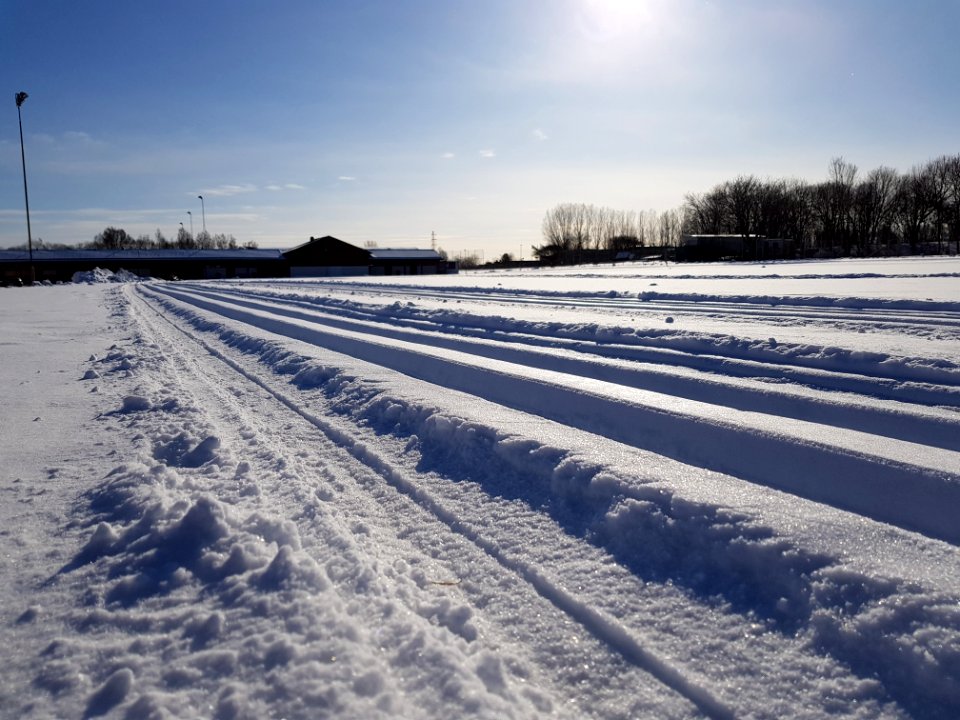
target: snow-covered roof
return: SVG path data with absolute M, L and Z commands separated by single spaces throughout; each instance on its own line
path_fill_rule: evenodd
M 382 248 L 369 248 L 371 258 L 377 260 L 438 260 L 442 259 L 439 253 L 431 249 L 417 249 L 409 248 L 405 249 L 401 248 L 396 249 Z

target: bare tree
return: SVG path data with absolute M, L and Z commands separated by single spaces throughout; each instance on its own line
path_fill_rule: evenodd
M 850 223 L 853 195 L 858 168 L 841 157 L 831 159 L 827 181 L 815 186 L 812 198 L 814 211 L 819 225 L 819 244 L 836 253 L 838 247 L 847 255 L 850 249 Z
M 814 214 L 812 204 L 813 192 L 811 186 L 803 181 L 795 179 L 787 182 L 787 223 L 783 236 L 794 239 L 799 245 L 800 252 L 805 255 L 812 245 L 815 230 L 814 223 Z
M 724 183 L 716 186 L 707 193 L 701 196 L 688 196 L 687 207 L 693 218 L 691 225 L 695 227 L 698 234 L 721 234 L 731 232 L 732 226 L 730 208 L 729 183 Z M 691 204 L 690 198 L 696 199 L 696 204 Z
M 131 248 L 135 245 L 134 239 L 123 229 L 110 226 L 95 236 L 93 242 L 88 246 L 93 249 L 116 250 L 121 250 Z
M 855 186 L 852 201 L 851 224 L 854 245 L 862 252 L 878 248 L 884 239 L 888 244 L 892 236 L 889 231 L 895 211 L 898 174 L 891 168 L 882 166 L 871 171 Z
M 933 195 L 930 176 L 923 168 L 914 166 L 910 172 L 900 178 L 898 185 L 896 221 L 899 227 L 901 235 L 909 244 L 912 252 L 916 252 L 919 246 L 924 240 L 924 230 L 928 220 L 933 213 Z
M 950 241 L 955 243 L 955 252 L 960 254 L 960 155 L 946 157 L 948 200 L 947 220 L 949 227 L 948 237 Z
M 606 234 L 606 225 L 609 212 L 607 208 L 599 207 L 588 205 L 584 207 L 584 217 L 586 225 L 586 231 L 582 249 L 592 250 L 601 247 Z
M 615 252 L 629 249 L 643 245 L 639 233 L 636 213 L 632 211 L 610 211 L 608 219 L 607 235 L 605 241 L 604 247 Z
M 660 214 L 657 210 L 649 209 L 645 214 L 644 222 L 645 228 L 646 244 L 661 246 L 660 237 Z
M 467 251 L 464 251 L 457 255 L 457 261 L 460 268 L 465 269 L 472 269 L 478 267 L 480 263 L 479 255 L 475 253 Z
M 178 231 L 175 243 L 176 249 L 195 249 L 198 247 L 195 238 L 181 226 Z
M 659 219 L 658 237 L 660 245 L 664 247 L 674 246 L 679 245 L 680 235 L 683 225 L 683 211 L 680 209 L 672 209 L 661 213 Z
M 944 156 L 929 162 L 923 170 L 928 177 L 929 198 L 932 211 L 932 235 L 936 240 L 939 254 L 943 252 L 944 231 L 950 215 L 950 169 L 949 158 Z
M 760 183 L 752 176 L 740 176 L 733 181 L 726 183 L 726 194 L 729 217 L 733 232 L 744 237 L 756 234 L 756 224 L 759 213 L 759 193 Z
M 638 211 L 636 218 L 636 233 L 638 240 L 638 245 L 642 247 L 651 243 L 651 237 L 647 232 L 646 211 Z
M 563 203 L 546 212 L 542 225 L 542 233 L 545 243 L 544 248 L 552 248 L 556 251 L 568 251 L 572 248 L 573 242 L 575 206 L 570 203 Z
M 587 205 L 581 204 L 574 204 L 571 208 L 571 237 L 573 250 L 579 254 L 588 246 L 589 242 L 590 218 L 590 211 Z

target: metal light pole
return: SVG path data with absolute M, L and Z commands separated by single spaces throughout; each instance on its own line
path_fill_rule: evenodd
M 206 235 L 205 217 L 205 213 L 204 200 L 202 195 L 198 195 L 198 197 L 201 201 L 203 226 L 203 231 Z
M 187 211 L 190 221 L 190 225 L 191 229 L 190 231 L 191 237 L 193 237 L 194 231 L 192 219 L 192 213 L 191 211 Z
M 21 91 L 16 94 L 16 103 L 18 111 L 18 117 L 20 134 L 21 154 L 23 172 L 26 214 L 28 234 L 28 249 L 30 269 L 30 282 L 32 285 L 35 281 L 35 272 L 32 249 L 32 235 L 30 221 L 26 170 L 25 167 L 25 157 L 21 113 L 20 108 L 22 104 L 28 97 L 27 93 Z

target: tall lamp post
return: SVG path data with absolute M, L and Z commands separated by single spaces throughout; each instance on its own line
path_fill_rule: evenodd
M 192 219 L 192 213 L 191 211 L 187 211 L 190 221 L 190 227 L 191 229 L 190 232 L 192 238 L 194 234 L 194 231 Z
M 21 154 L 23 174 L 28 238 L 28 249 L 30 269 L 30 282 L 32 285 L 35 281 L 35 272 L 32 249 L 32 235 L 30 221 L 26 170 L 25 167 L 25 157 L 21 113 L 20 108 L 23 103 L 28 97 L 27 93 L 21 91 L 16 94 L 16 103 L 18 111 L 18 118 L 20 134 Z
M 202 195 L 198 195 L 198 197 L 201 201 L 202 215 L 202 221 L 203 231 L 206 236 L 205 216 L 204 200 Z

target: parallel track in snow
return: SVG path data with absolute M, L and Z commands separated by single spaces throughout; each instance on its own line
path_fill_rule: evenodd
M 824 391 L 819 383 L 766 386 L 754 377 L 703 372 L 598 352 L 588 341 L 552 344 L 543 337 L 446 331 L 404 316 L 392 325 L 383 314 L 325 307 L 200 284 L 149 284 L 129 293 L 139 321 L 178 368 L 185 393 L 196 393 L 228 437 L 231 426 L 254 427 L 258 445 L 277 449 L 249 470 L 269 477 L 272 458 L 285 468 L 281 480 L 260 486 L 278 502 L 322 563 L 357 566 L 343 575 L 345 602 L 355 577 L 372 577 L 379 561 L 411 555 L 440 570 L 435 579 L 452 578 L 491 647 L 507 648 L 531 668 L 539 688 L 583 717 L 604 717 L 623 696 L 635 699 L 638 715 L 658 716 L 661 702 L 677 716 L 820 716 L 840 697 L 868 717 L 900 717 L 902 708 L 928 715 L 943 699 L 914 695 L 907 660 L 877 668 L 869 662 L 873 634 L 846 631 L 861 602 L 901 603 L 898 582 L 869 575 L 874 550 L 891 553 L 899 573 L 917 556 L 949 558 L 959 541 L 952 511 L 960 501 L 956 412 L 857 391 L 888 384 L 889 379 L 817 370 L 843 391 Z M 376 625 L 376 608 L 409 603 L 413 614 L 422 613 L 415 591 L 380 586 L 359 615 Z M 318 485 L 334 510 L 332 522 L 297 507 Z M 922 594 L 937 578 L 918 571 L 907 592 Z M 820 539 L 838 534 L 848 543 L 834 548 Z M 700 484 L 730 491 L 706 498 Z M 950 398 L 951 387 L 921 389 Z M 930 589 L 932 606 L 948 597 Z
M 869 376 L 852 372 L 821 370 L 774 359 L 764 362 L 721 355 L 656 347 L 656 341 L 645 347 L 613 340 L 591 341 L 560 337 L 545 331 L 492 332 L 473 325 L 423 321 L 366 310 L 361 306 L 322 306 L 296 299 L 284 300 L 258 294 L 229 293 L 225 293 L 237 305 L 377 336 L 491 358 L 693 399 L 706 399 L 737 409 L 797 418 L 960 451 L 960 386 L 928 384 L 920 387 L 885 376 Z M 922 407 L 928 404 L 958 408 L 957 412 L 930 411 Z M 871 402 L 867 398 L 901 399 L 911 405 Z M 832 394 L 798 391 L 797 385 L 838 392 Z M 199 289 L 200 294 L 215 299 L 224 297 L 223 291 L 212 293 Z M 770 379 L 792 383 L 771 385 Z M 912 422 L 902 422 L 906 413 Z
M 789 394 L 735 383 L 686 379 L 686 389 L 645 389 L 652 375 L 622 359 L 618 364 L 603 363 L 495 337 L 485 342 L 457 340 L 417 328 L 392 329 L 383 324 L 340 319 L 325 312 L 201 288 L 160 286 L 155 291 L 193 306 L 279 335 L 307 342 L 384 366 L 420 380 L 452 388 L 521 411 L 531 413 L 661 455 L 791 493 L 954 543 L 960 542 L 960 531 L 952 509 L 960 505 L 960 455 L 957 451 L 958 419 L 955 414 L 910 407 L 904 402 L 894 408 L 877 406 L 866 399 L 847 403 L 812 392 Z M 881 379 L 832 373 L 836 382 L 844 388 L 883 387 Z M 675 387 L 683 388 L 685 380 L 675 374 L 669 378 Z M 950 387 L 929 390 L 949 396 Z
M 533 591 L 582 628 L 587 637 L 591 637 L 645 675 L 654 678 L 671 691 L 684 697 L 705 716 L 719 720 L 736 717 L 734 711 L 702 681 L 646 645 L 642 636 L 621 624 L 607 611 L 577 596 L 530 558 L 524 557 L 497 540 L 496 533 L 483 527 L 482 507 L 473 518 L 447 507 L 442 497 L 421 487 L 422 480 L 370 446 L 369 439 L 344 422 L 312 412 L 261 374 L 232 357 L 225 347 L 184 328 L 150 304 L 138 312 L 141 325 L 153 326 L 152 339 L 164 343 L 165 355 L 179 365 L 183 373 L 195 376 L 192 385 L 208 385 L 217 396 L 217 404 L 231 415 L 226 424 L 256 425 L 262 438 L 277 434 L 277 425 L 290 431 L 289 414 L 296 415 L 321 433 L 328 442 L 324 452 L 351 456 L 364 469 L 336 473 L 342 482 L 353 484 L 353 493 L 339 500 L 340 506 L 350 508 L 354 521 L 369 520 L 376 513 L 380 523 L 394 527 L 398 537 L 406 538 L 401 544 L 417 544 L 413 537 L 415 522 L 425 523 L 423 514 L 410 521 L 411 509 L 404 501 L 411 501 L 428 517 L 493 560 L 499 570 L 484 578 L 472 577 L 473 584 L 492 585 L 502 583 L 503 574 L 515 575 Z M 271 395 L 283 412 L 264 419 L 244 409 L 232 394 L 220 389 L 225 374 L 197 363 L 191 352 L 185 352 L 150 318 L 152 314 L 235 372 L 231 385 L 245 380 Z M 556 637 L 556 629 L 564 624 L 543 617 L 534 629 L 526 628 L 523 634 L 528 646 L 545 645 L 540 652 L 556 654 L 557 645 L 570 641 L 571 630 L 562 631 L 566 637 Z M 610 664 L 603 652 L 589 647 L 583 639 L 574 641 L 583 654 L 577 663 L 585 668 L 596 664 L 598 670 Z M 400 494 L 399 498 L 385 497 L 381 491 L 370 497 L 370 485 L 358 479 L 369 470 Z M 452 567 L 469 566 L 476 570 L 477 560 L 445 550 L 443 559 Z M 612 685 L 612 680 L 596 677 L 593 681 L 597 686 Z M 339 546 L 346 544 L 342 536 L 332 543 L 328 535 L 323 542 Z M 560 695 L 571 690 L 558 683 L 553 692 Z M 301 508 L 287 507 L 288 514 L 295 516 Z M 527 608 L 536 606 L 532 600 L 525 601 Z M 330 463 L 329 456 L 317 464 Z M 362 562 L 363 557 L 354 557 L 353 562 Z M 383 539 L 396 545 L 397 539 Z
M 466 302 L 501 302 L 531 306 L 604 309 L 611 311 L 655 311 L 710 315 L 749 319 L 806 320 L 828 322 L 832 324 L 845 323 L 869 324 L 887 328 L 926 326 L 942 328 L 960 333 L 960 311 L 938 308 L 942 303 L 929 302 L 930 308 L 918 309 L 871 307 L 866 308 L 846 307 L 841 300 L 828 306 L 810 304 L 806 298 L 753 298 L 751 302 L 692 297 L 688 299 L 673 300 L 651 293 L 648 298 L 635 295 L 595 296 L 558 295 L 498 288 L 496 292 L 473 292 L 461 289 L 437 290 L 427 287 L 381 286 L 374 289 L 392 296 L 422 299 L 427 298 Z M 369 291 L 371 286 L 360 283 L 338 282 L 335 288 L 340 293 L 356 290 Z M 270 282 L 271 287 L 286 287 L 294 291 L 303 289 L 303 283 Z
M 555 323 L 511 322 L 463 311 L 436 314 L 417 312 L 396 303 L 379 307 L 330 298 L 290 296 L 256 287 L 236 293 L 239 302 L 266 302 L 292 313 L 294 308 L 342 321 L 357 320 L 423 333 L 420 342 L 429 342 L 430 332 L 447 338 L 490 339 L 503 349 L 512 344 L 571 350 L 584 357 L 628 360 L 671 369 L 681 367 L 693 371 L 721 373 L 725 376 L 767 381 L 787 381 L 825 390 L 848 391 L 874 397 L 930 405 L 960 408 L 960 367 L 936 359 L 924 359 L 919 367 L 874 353 L 867 373 L 861 368 L 862 362 L 849 362 L 863 354 L 836 349 L 801 346 L 783 348 L 769 341 L 718 342 L 710 337 L 697 339 L 654 331 L 632 333 L 612 319 L 610 327 L 592 334 L 575 325 Z M 385 302 L 410 292 L 406 287 L 399 292 L 383 291 Z M 221 286 L 215 292 L 229 294 L 236 292 Z M 688 303 L 676 306 L 689 315 Z M 473 345 L 469 351 L 483 353 L 481 346 Z M 829 314 L 829 326 L 836 326 L 834 314 Z M 498 305 L 484 307 L 495 310 L 503 305 L 503 297 Z

